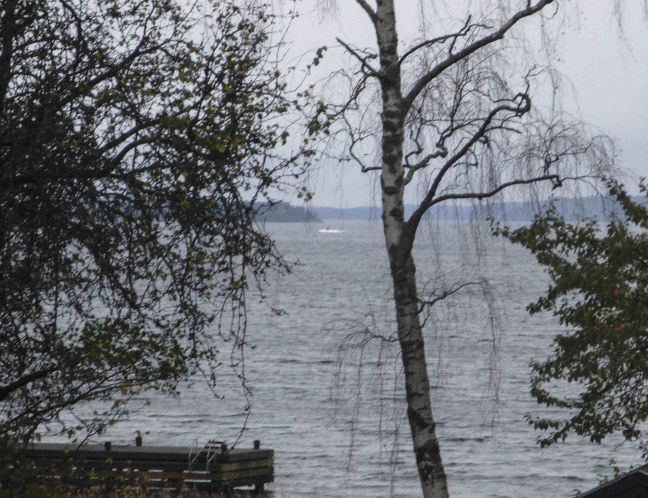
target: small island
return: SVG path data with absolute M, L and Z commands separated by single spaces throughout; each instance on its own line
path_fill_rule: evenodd
M 274 204 L 265 204 L 260 207 L 257 215 L 256 220 L 260 222 L 299 222 L 322 223 L 321 219 L 314 211 L 307 207 L 298 206 L 294 206 L 286 202 L 281 201 Z

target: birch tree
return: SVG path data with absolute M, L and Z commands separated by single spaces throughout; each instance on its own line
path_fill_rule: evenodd
M 486 10 L 469 15 L 445 32 L 424 35 L 405 47 L 399 40 L 397 20 L 398 9 L 412 8 L 412 2 L 389 0 L 356 0 L 357 7 L 364 13 L 375 34 L 376 48 L 357 47 L 340 38 L 338 42 L 357 64 L 356 70 L 335 81 L 338 95 L 341 81 L 349 85 L 347 97 L 319 110 L 316 124 L 333 127 L 342 122 L 347 154 L 346 159 L 356 163 L 363 172 L 377 171 L 380 176 L 383 227 L 393 287 L 393 298 L 405 383 L 408 421 L 423 497 L 443 498 L 449 495 L 435 421 L 425 351 L 423 316 L 432 305 L 465 287 L 466 283 L 425 296 L 418 287 L 413 245 L 426 211 L 445 202 L 484 202 L 507 190 L 543 184 L 556 189 L 569 179 L 599 174 L 609 165 L 606 141 L 600 137 L 588 138 L 579 123 L 566 121 L 555 112 L 542 113 L 532 105 L 534 82 L 550 75 L 524 59 L 529 53 L 520 51 L 520 27 L 534 17 L 544 23 L 553 18 L 563 2 L 548 0 L 500 2 Z M 423 191 L 413 215 L 405 217 L 404 201 L 413 187 Z M 581 157 L 589 158 L 584 169 L 579 165 Z M 429 24 L 441 29 L 435 19 L 429 19 Z

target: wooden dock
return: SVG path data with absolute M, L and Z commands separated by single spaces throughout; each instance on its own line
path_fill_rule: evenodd
M 120 486 L 144 486 L 148 489 L 193 487 L 205 491 L 228 491 L 238 487 L 251 486 L 258 492 L 263 491 L 264 485 L 274 481 L 274 450 L 260 448 L 260 443 L 256 440 L 252 449 L 228 449 L 224 443 L 209 444 L 204 447 L 148 446 L 141 445 L 141 438 L 137 438 L 138 445 L 89 444 L 77 445 L 50 443 L 30 443 L 18 449 L 17 454 L 22 464 L 33 465 L 38 477 L 45 480 L 51 479 L 67 483 L 76 487 L 104 486 L 109 489 Z

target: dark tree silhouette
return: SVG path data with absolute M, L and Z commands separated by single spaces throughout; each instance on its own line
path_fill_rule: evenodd
M 270 16 L 260 3 L 154 1 L 30 0 L 2 0 L 0 7 L 0 354 L 0 427 L 3 431 L 32 433 L 39 424 L 56 421 L 62 412 L 88 400 L 110 400 L 111 409 L 81 421 L 90 432 L 124 413 L 126 400 L 145 387 L 175 393 L 179 381 L 201 371 L 213 385 L 218 362 L 216 337 L 236 335 L 248 282 L 261 279 L 268 268 L 284 265 L 268 236 L 254 224 L 255 206 L 270 202 L 269 190 L 299 176 L 307 151 L 301 147 L 292 155 L 285 154 L 288 132 L 281 119 L 293 106 L 276 65 Z
M 570 225 L 554 211 L 538 216 L 530 226 L 514 230 L 502 228 L 495 231 L 531 251 L 550 276 L 551 284 L 544 296 L 527 308 L 531 314 L 550 311 L 567 329 L 556 336 L 552 353 L 547 360 L 533 363 L 532 394 L 540 404 L 563 409 L 565 416 L 556 418 L 530 417 L 529 422 L 536 428 L 549 433 L 539 441 L 543 447 L 563 440 L 571 433 L 587 437 L 594 442 L 600 442 L 609 435 L 620 432 L 626 440 L 642 439 L 642 424 L 648 416 L 648 208 L 629 197 L 620 184 L 610 182 L 610 193 L 623 209 L 621 215 L 603 226 L 595 220 Z M 641 188 L 644 195 L 648 195 L 645 183 Z

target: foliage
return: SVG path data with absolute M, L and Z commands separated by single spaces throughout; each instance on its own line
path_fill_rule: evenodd
M 534 418 L 529 421 L 536 428 L 550 433 L 539 441 L 543 446 L 564 440 L 570 432 L 589 437 L 591 441 L 599 442 L 612 433 L 621 432 L 627 441 L 641 437 L 641 423 L 648 418 L 648 210 L 646 206 L 633 201 L 619 184 L 610 181 L 609 191 L 622 207 L 625 218 L 611 220 L 605 228 L 593 220 L 575 225 L 569 224 L 552 210 L 536 218 L 530 226 L 517 229 L 497 229 L 498 233 L 529 249 L 546 269 L 552 281 L 546 295 L 528 307 L 530 314 L 551 311 L 567 329 L 555 338 L 552 355 L 544 361 L 533 363 L 532 395 L 542 404 L 566 410 L 569 415 L 565 418 Z M 648 194 L 647 186 L 642 184 L 642 193 Z
M 214 340 L 217 333 L 243 347 L 235 334 L 241 325 L 245 290 L 250 280 L 260 280 L 269 267 L 285 267 L 268 236 L 254 224 L 255 206 L 270 201 L 271 190 L 299 176 L 308 152 L 302 145 L 293 154 L 287 153 L 288 131 L 281 119 L 297 102 L 288 99 L 285 85 L 273 59 L 281 48 L 272 41 L 272 18 L 260 2 L 184 2 L 173 0 L 3 0 L 0 6 L 0 346 L 0 429 L 12 432 L 33 432 L 39 424 L 59 420 L 61 431 L 74 429 L 59 419 L 62 412 L 86 400 L 110 400 L 111 408 L 79 420 L 79 429 L 98 430 L 108 421 L 124 414 L 125 402 L 144 387 L 175 393 L 179 381 L 201 370 L 213 386 L 219 361 Z

